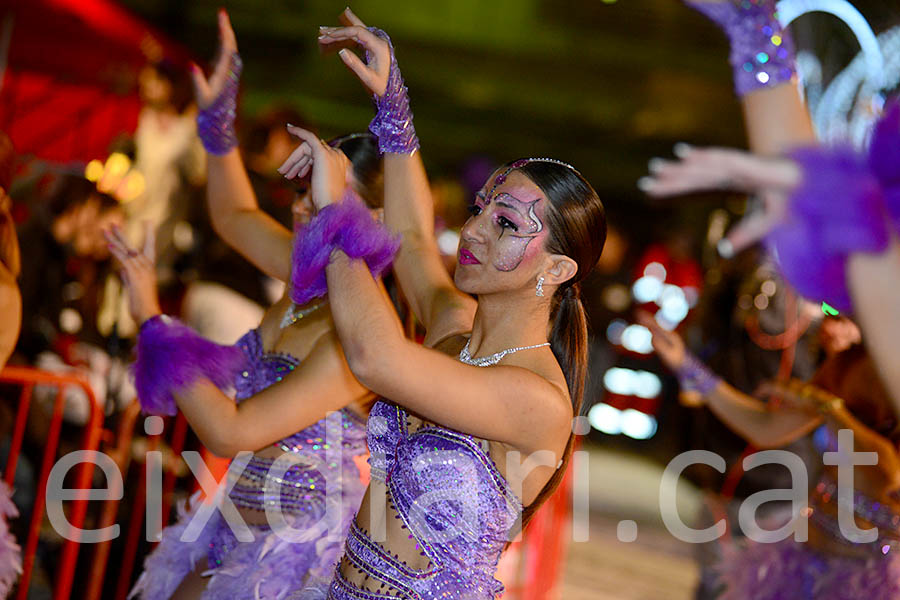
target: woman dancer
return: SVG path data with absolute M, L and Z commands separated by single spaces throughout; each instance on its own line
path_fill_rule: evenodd
M 131 594 L 145 599 L 190 598 L 280 599 L 302 587 L 303 580 L 330 572 L 339 557 L 349 521 L 358 506 L 363 487 L 353 458 L 365 453 L 364 428 L 365 403 L 372 397 L 350 373 L 334 331 L 324 290 L 324 275 L 312 260 L 323 237 L 339 226 L 353 231 L 368 247 L 361 254 L 376 272 L 385 268 L 397 244 L 373 222 L 368 210 L 320 213 L 309 222 L 309 197 L 297 199 L 293 210 L 299 227 L 292 246 L 291 235 L 258 209 L 238 153 L 232 127 L 240 61 L 227 15 L 219 14 L 222 55 L 209 83 L 196 73 L 201 104 L 200 131 L 209 154 L 209 203 L 214 219 L 227 241 L 271 275 L 290 281 L 284 297 L 267 311 L 259 327 L 243 336 L 234 347 L 216 346 L 160 313 L 155 287 L 151 235 L 142 254 L 130 249 L 118 231 L 109 235 L 111 249 L 122 266 L 133 316 L 142 324 L 137 347 L 136 382 L 145 411 L 174 415 L 176 403 L 203 443 L 216 454 L 226 456 L 253 450 L 252 456 L 231 463 L 228 498 L 250 530 L 242 535 L 216 511 L 200 533 L 186 533 L 198 506 L 195 497 L 190 513 L 183 510 L 178 523 L 164 530 L 160 546 L 146 559 L 145 569 Z M 380 163 L 371 135 L 342 137 L 334 144 L 353 157 L 351 185 L 374 204 L 380 199 Z M 294 531 L 277 530 L 266 512 L 277 498 L 283 523 Z M 219 389 L 235 386 L 239 405 Z M 281 469 L 274 461 L 284 456 L 292 457 Z
M 793 535 L 774 543 L 747 541 L 739 551 L 727 549 L 717 570 L 725 586 L 724 600 L 774 600 L 782 598 L 801 600 L 889 600 L 900 596 L 900 563 L 895 555 L 900 549 L 900 460 L 896 447 L 898 418 L 873 366 L 861 346 L 856 345 L 826 360 L 808 385 L 797 381 L 769 384 L 764 389 L 784 403 L 775 406 L 743 394 L 714 375 L 698 359 L 689 353 L 679 335 L 662 329 L 649 314 L 641 314 L 638 320 L 652 332 L 654 349 L 666 365 L 677 374 L 683 390 L 697 391 L 714 414 L 758 449 L 779 448 L 811 433 L 818 452 L 837 452 L 838 431 L 849 430 L 853 433 L 854 452 L 877 452 L 878 462 L 872 466 L 856 466 L 854 478 L 855 487 L 850 508 L 859 529 L 878 528 L 875 541 L 859 542 L 844 537 L 838 518 L 837 466 L 825 465 L 823 477 L 812 485 L 810 506 L 795 518 L 808 520 L 809 542 L 794 542 Z M 806 523 L 799 523 L 790 531 L 804 531 Z
M 377 282 L 337 244 L 327 269 L 332 311 L 351 368 L 361 382 L 389 400 L 377 402 L 370 413 L 368 440 L 372 456 L 372 482 L 348 537 L 345 555 L 327 596 L 340 599 L 414 598 L 492 599 L 503 590 L 492 574 L 523 508 L 525 521 L 557 485 L 572 447 L 572 419 L 580 407 L 586 356 L 586 325 L 579 295 L 580 283 L 600 257 L 605 235 L 604 209 L 594 190 L 573 167 L 553 159 L 521 159 L 502 168 L 487 181 L 477 195 L 471 217 L 462 232 L 454 284 L 444 270 L 432 235 L 433 210 L 403 85 L 386 35 L 369 31 L 348 11 L 349 28 L 323 29 L 322 44 L 358 41 L 370 54 L 367 65 L 346 49 L 340 55 L 376 96 L 379 112 L 369 130 L 377 132 L 385 160 L 385 219 L 404 236 L 394 271 L 416 314 L 426 326 L 425 348 L 405 339 L 396 317 L 378 292 Z M 284 167 L 301 176 L 311 168 L 313 201 L 320 207 L 356 202 L 344 179 L 346 160 L 305 130 L 288 128 L 304 141 Z M 305 593 L 310 598 L 323 594 L 322 588 Z

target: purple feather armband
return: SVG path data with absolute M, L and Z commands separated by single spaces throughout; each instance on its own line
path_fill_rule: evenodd
M 328 292 L 325 271 L 333 250 L 340 247 L 351 259 L 364 259 L 373 275 L 377 277 L 389 268 L 400 243 L 399 237 L 392 234 L 385 225 L 375 220 L 368 209 L 353 190 L 348 186 L 341 201 L 325 207 L 306 225 L 295 234 L 292 256 L 291 299 L 296 305 L 302 305 L 317 297 L 323 296 Z
M 164 314 L 146 321 L 140 328 L 136 349 L 137 359 L 133 366 L 136 389 L 143 413 L 173 416 L 178 411 L 172 392 L 183 389 L 199 379 L 204 378 L 223 390 L 232 386 L 238 373 L 248 365 L 245 354 L 237 346 L 222 346 L 204 338 L 178 320 Z
M 900 105 L 892 104 L 875 128 L 868 156 L 849 148 L 806 149 L 795 152 L 793 156 L 803 170 L 803 181 L 790 197 L 786 219 L 768 235 L 767 242 L 777 259 L 783 274 L 801 295 L 816 301 L 824 300 L 841 311 L 851 312 L 852 304 L 846 281 L 846 262 L 850 254 L 857 252 L 881 253 L 889 244 L 891 224 L 900 232 Z
M 413 116 L 410 106 L 407 88 L 400 73 L 390 38 L 385 32 L 370 26 L 369 31 L 387 41 L 390 51 L 390 69 L 385 92 L 381 97 L 375 96 L 376 115 L 369 125 L 369 129 L 378 139 L 380 152 L 412 155 L 420 148 L 413 123 Z M 371 62 L 371 53 L 366 51 L 366 63 Z

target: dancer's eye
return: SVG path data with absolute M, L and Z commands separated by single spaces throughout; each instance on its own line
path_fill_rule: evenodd
M 477 216 L 481 214 L 483 209 L 482 208 L 482 207 L 477 204 L 471 204 L 468 208 L 469 213 L 473 216 Z
M 519 232 L 519 227 L 514 223 L 505 217 L 501 216 L 498 219 L 498 223 L 502 229 L 510 229 L 516 232 Z

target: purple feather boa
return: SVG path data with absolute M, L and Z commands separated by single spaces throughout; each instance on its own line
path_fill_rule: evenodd
M 325 207 L 306 225 L 296 233 L 292 255 L 291 298 L 295 304 L 302 305 L 315 298 L 324 296 L 327 292 L 327 284 L 325 272 L 333 250 L 340 247 L 351 259 L 364 259 L 375 278 L 389 268 L 400 243 L 399 236 L 392 235 L 386 227 L 374 219 L 369 210 L 349 186 L 341 201 Z
M 777 258 L 782 272 L 802 296 L 817 300 L 824 300 L 844 312 L 852 311 L 852 304 L 846 281 L 845 270 L 848 256 L 855 252 L 878 253 L 884 251 L 890 240 L 889 226 L 891 221 L 900 232 L 900 104 L 892 103 L 875 128 L 868 153 L 864 155 L 846 147 L 828 149 L 814 148 L 799 150 L 792 155 L 803 171 L 803 181 L 791 196 L 786 219 L 768 235 L 767 243 Z
M 21 549 L 16 542 L 15 538 L 9 530 L 7 519 L 18 517 L 18 511 L 11 498 L 12 492 L 8 485 L 0 480 L 0 598 L 6 598 L 18 577 L 22 572 L 22 564 Z
M 136 351 L 137 356 L 133 368 L 137 393 L 143 411 L 148 414 L 173 416 L 177 413 L 177 408 L 172 392 L 185 388 L 200 378 L 206 378 L 219 388 L 226 389 L 232 386 L 237 373 L 246 367 L 246 356 L 237 346 L 221 346 L 202 337 L 189 327 L 166 315 L 160 315 L 145 322 L 141 327 L 138 337 Z

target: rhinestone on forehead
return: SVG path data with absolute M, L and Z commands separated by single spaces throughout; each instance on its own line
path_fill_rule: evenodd
M 531 157 L 517 160 L 508 166 L 504 172 L 497 176 L 486 200 L 489 203 L 496 188 L 504 183 L 510 173 L 514 170 L 519 169 L 532 162 L 546 162 L 560 165 L 565 167 L 580 175 L 580 173 L 570 164 L 560 160 L 546 157 Z

